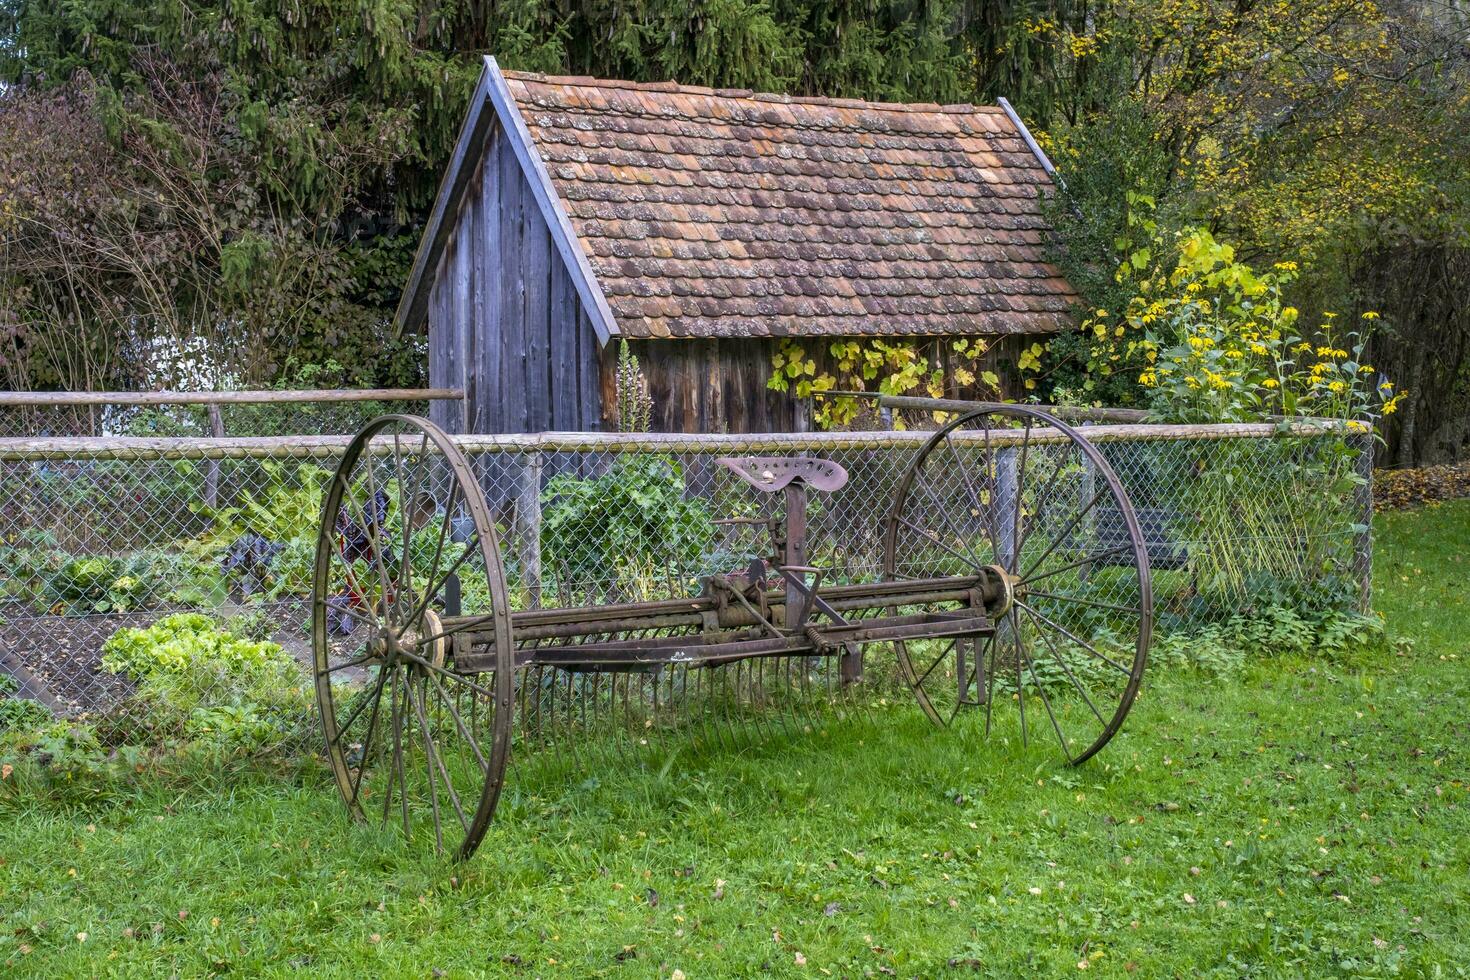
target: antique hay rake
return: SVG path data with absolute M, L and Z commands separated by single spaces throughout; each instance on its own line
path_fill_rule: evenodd
M 843 571 L 808 554 L 808 505 L 840 492 L 849 476 L 835 461 L 800 457 L 725 458 L 718 471 L 753 506 L 719 524 L 765 534 L 767 553 L 723 553 L 681 593 L 638 599 L 522 585 L 524 558 L 501 546 L 504 534 L 481 487 L 497 460 L 472 454 L 426 420 L 397 414 L 376 419 L 352 440 L 328 492 L 316 558 L 313 606 L 315 685 L 328 756 L 342 798 L 353 818 L 400 824 L 408 837 L 431 830 L 435 846 L 467 858 L 478 845 L 497 808 L 514 741 L 590 740 L 600 718 L 639 738 L 685 714 L 704 714 L 722 741 L 730 721 L 785 728 L 801 706 L 857 703 L 891 678 L 910 690 L 933 723 L 988 734 L 1055 737 L 1065 761 L 1080 765 L 1118 732 L 1138 691 L 1151 638 L 1152 602 L 1147 547 L 1129 499 L 1106 457 L 1077 430 L 1044 412 L 1018 406 L 983 405 L 946 423 L 908 460 L 891 500 L 869 502 L 880 560 Z

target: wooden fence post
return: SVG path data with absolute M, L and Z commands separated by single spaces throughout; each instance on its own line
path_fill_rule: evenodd
M 218 488 L 220 476 L 220 465 L 218 460 L 212 460 L 207 464 L 204 492 L 204 504 L 211 510 L 218 508 Z M 212 403 L 207 406 L 207 412 L 212 438 L 222 438 L 226 435 L 220 408 L 217 403 Z
M 1360 436 L 1361 448 L 1354 462 L 1356 472 L 1360 480 L 1355 492 L 1355 507 L 1358 527 L 1354 540 L 1354 571 L 1360 576 L 1359 587 L 1359 610 L 1365 614 L 1371 612 L 1372 586 L 1372 550 L 1373 486 L 1374 435 L 1371 429 Z
M 540 533 L 541 529 L 541 492 L 543 460 L 540 452 L 527 453 L 521 468 L 520 483 L 516 498 L 514 526 L 517 540 L 522 582 L 527 590 L 529 608 L 541 608 L 542 578 Z
M 996 534 L 997 561 L 1007 569 L 1020 572 L 1013 564 L 1020 559 L 1015 553 L 1017 501 L 1019 490 L 1018 482 L 1019 478 L 1017 451 L 1013 446 L 997 450 L 996 477 L 997 483 L 993 506 L 995 515 L 992 526 Z

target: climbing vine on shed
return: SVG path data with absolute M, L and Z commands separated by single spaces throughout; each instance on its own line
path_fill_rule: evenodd
M 863 409 L 863 399 L 841 395 L 821 396 L 830 392 L 877 392 L 890 395 L 977 396 L 1000 398 L 1000 377 L 982 361 L 991 348 L 986 337 L 898 339 L 878 338 L 842 338 L 830 342 L 824 351 L 810 352 L 802 340 L 783 338 L 772 354 L 772 374 L 767 387 L 805 399 L 815 396 L 813 420 L 819 428 L 829 429 L 851 424 Z M 1029 358 L 1034 368 L 1039 350 Z

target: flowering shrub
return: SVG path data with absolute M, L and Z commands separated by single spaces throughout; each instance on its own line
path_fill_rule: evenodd
M 1119 316 L 1098 309 L 1083 322 L 1096 346 L 1114 365 L 1134 371 L 1153 417 L 1166 422 L 1204 423 L 1323 419 L 1343 423 L 1368 423 L 1395 410 L 1402 396 L 1361 357 L 1377 313 L 1364 313 L 1361 323 L 1347 327 L 1330 311 L 1310 330 L 1283 295 L 1298 273 L 1295 262 L 1279 262 L 1263 273 L 1236 259 L 1234 250 L 1202 228 L 1186 229 L 1171 243 L 1157 235 L 1123 261 L 1116 278 L 1132 285 L 1132 295 Z M 1283 439 L 1273 444 L 1269 462 L 1257 451 L 1222 443 L 1185 456 L 1179 473 L 1158 482 L 1182 490 L 1164 504 L 1177 518 L 1172 534 L 1187 550 L 1192 583 L 1202 604 L 1223 609 L 1279 592 L 1284 582 L 1309 582 L 1313 588 L 1299 602 L 1308 611 L 1342 605 L 1355 598 L 1343 584 L 1362 516 L 1351 510 L 1352 488 L 1360 484 L 1361 437 L 1345 428 L 1309 442 Z
M 1148 248 L 1134 253 L 1121 275 L 1148 269 L 1138 280 L 1136 293 L 1119 319 L 1100 309 L 1083 323 L 1098 339 L 1131 337 L 1128 353 L 1142 356 L 1143 366 L 1137 378 L 1155 415 L 1164 420 L 1191 423 L 1248 421 L 1277 416 L 1369 421 L 1395 410 L 1401 397 L 1386 378 L 1376 378 L 1372 366 L 1362 363 L 1362 353 L 1376 313 L 1364 313 L 1361 326 L 1344 327 L 1335 313 L 1324 313 L 1314 341 L 1305 338 L 1298 310 L 1283 301 L 1284 288 L 1297 277 L 1296 262 L 1279 262 L 1263 274 L 1236 260 L 1233 247 L 1218 241 L 1206 229 L 1194 228 L 1180 234 L 1174 267 L 1167 271 L 1155 263 Z

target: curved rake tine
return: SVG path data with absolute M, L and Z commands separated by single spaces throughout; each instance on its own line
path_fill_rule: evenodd
M 763 709 L 761 689 L 755 679 L 756 670 L 762 666 L 761 661 L 765 658 L 756 658 L 746 664 L 746 706 L 742 714 L 747 715 L 754 719 L 754 728 L 759 738 L 768 741 L 772 738 L 771 731 Z
M 770 667 L 772 678 L 768 691 L 773 691 L 769 698 L 772 711 L 779 723 L 783 739 L 790 740 L 793 735 L 790 710 L 789 667 L 788 658 L 776 657 Z

